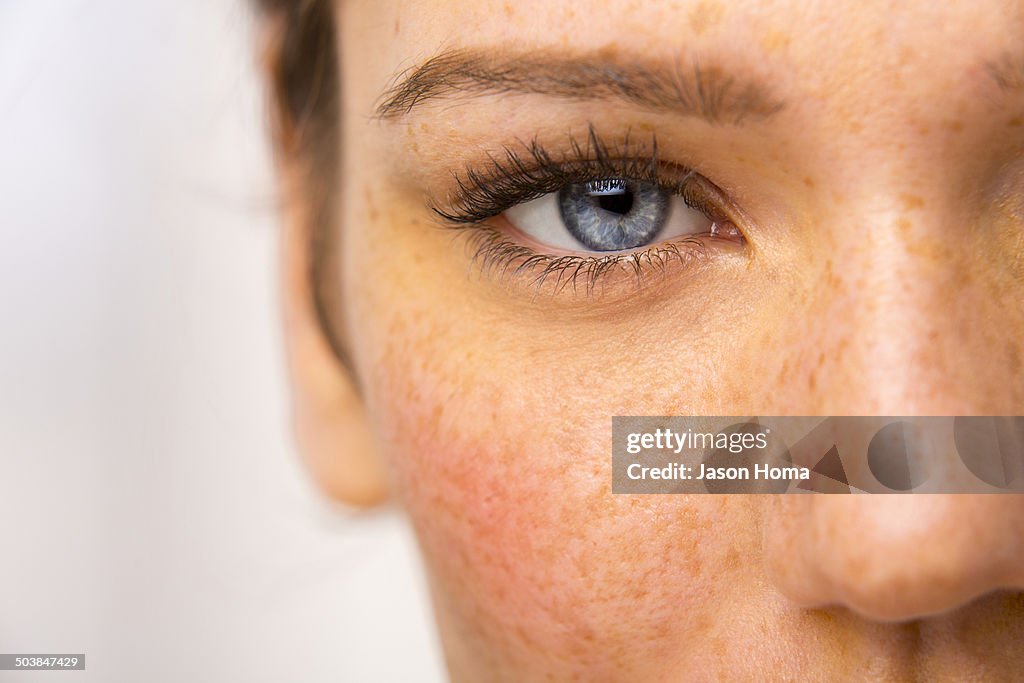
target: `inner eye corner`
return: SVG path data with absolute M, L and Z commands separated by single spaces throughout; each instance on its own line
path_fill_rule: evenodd
M 460 181 L 454 199 L 462 204 L 446 216 L 449 227 L 474 228 L 473 232 L 485 232 L 490 236 L 472 256 L 486 265 L 485 270 L 511 276 L 524 283 L 533 281 L 545 290 L 548 282 L 558 283 L 557 290 L 576 289 L 576 283 L 588 291 L 600 288 L 598 280 L 620 281 L 619 275 L 642 277 L 665 275 L 717 256 L 736 254 L 749 244 L 749 224 L 742 211 L 716 183 L 691 167 L 633 153 L 613 153 L 597 159 L 543 154 L 491 160 L 495 167 L 488 175 L 476 171 Z
M 712 238 L 730 241 L 745 247 L 750 243 L 745 230 L 731 218 L 727 217 L 722 220 L 715 218 L 710 218 L 711 224 L 709 234 Z
M 732 228 L 743 244 L 749 243 L 746 226 L 749 222 L 739 208 L 730 200 L 729 195 L 711 180 L 696 172 L 689 172 L 686 182 L 682 184 L 679 192 L 688 206 L 704 213 L 713 224 L 722 227 L 728 226 Z

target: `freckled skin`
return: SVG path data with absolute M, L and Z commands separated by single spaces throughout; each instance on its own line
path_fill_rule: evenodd
M 724 7 L 719 3 L 702 0 L 690 11 L 689 18 L 690 26 L 694 34 L 700 35 L 713 28 L 721 21 L 724 11 Z
M 337 314 L 338 336 L 348 341 L 372 431 L 420 542 L 452 678 L 463 681 L 913 680 L 1012 679 L 1024 664 L 1024 503 L 1017 496 L 967 497 L 753 496 L 613 496 L 610 492 L 611 415 L 1022 414 L 1021 340 L 1024 329 L 1020 193 L 1024 159 L 1006 151 L 1021 148 L 1024 93 L 1000 91 L 982 66 L 1018 48 L 1024 25 L 1021 3 L 980 3 L 950 7 L 921 2 L 873 7 L 862 3 L 544 2 L 501 3 L 369 0 L 341 3 L 339 23 L 344 101 L 337 282 L 346 306 Z M 475 270 L 462 237 L 437 227 L 423 197 L 445 192 L 469 156 L 545 132 L 555 141 L 591 122 L 603 129 L 656 130 L 662 158 L 691 164 L 734 196 L 744 215 L 745 254 L 670 272 L 626 298 L 539 294 Z M 561 47 L 621 60 L 632 55 L 724 55 L 724 65 L 755 64 L 787 101 L 772 121 L 721 127 L 632 109 L 517 95 L 430 103 L 406 120 L 383 123 L 372 118 L 373 106 L 393 75 L 447 46 Z

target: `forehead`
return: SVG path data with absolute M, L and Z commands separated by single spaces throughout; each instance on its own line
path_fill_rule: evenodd
M 639 54 L 668 63 L 699 59 L 759 76 L 800 102 L 846 99 L 845 108 L 859 102 L 865 112 L 845 112 L 852 115 L 877 111 L 879 100 L 901 96 L 908 101 L 948 96 L 951 92 L 986 98 L 1024 82 L 1024 2 L 937 3 L 918 1 L 897 3 L 848 0 L 763 2 L 720 2 L 713 0 L 515 0 L 351 0 L 341 3 L 343 54 L 359 64 L 360 75 L 380 88 L 402 70 L 412 68 L 444 49 L 485 48 L 512 54 L 555 50 L 623 61 Z

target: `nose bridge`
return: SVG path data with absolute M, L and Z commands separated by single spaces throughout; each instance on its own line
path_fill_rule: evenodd
M 947 97 L 936 79 L 914 77 L 928 72 L 971 73 L 966 50 L 949 49 L 896 67 L 864 55 L 869 67 L 844 80 L 844 92 L 856 94 L 823 113 L 836 129 L 847 131 L 844 115 L 855 112 L 859 132 L 811 146 L 809 168 L 828 168 L 830 181 L 815 185 L 823 203 L 809 208 L 816 224 L 798 268 L 806 276 L 794 287 L 806 294 L 805 304 L 791 308 L 785 318 L 795 335 L 780 334 L 781 367 L 800 371 L 780 373 L 782 405 L 794 414 L 863 415 L 920 415 L 1021 414 L 1024 394 L 1016 385 L 1020 373 L 1019 342 L 1011 336 L 1024 322 L 1020 309 L 1021 278 L 1000 265 L 993 232 L 985 223 L 985 199 L 972 204 L 971 185 L 986 182 L 984 159 L 973 150 L 976 141 L 960 120 L 985 120 L 980 97 Z M 1000 495 L 789 495 L 764 498 L 763 550 L 768 576 L 781 593 L 803 607 L 839 606 L 876 621 L 906 621 L 945 613 L 997 589 L 1024 589 L 1024 496 Z M 964 25 L 949 27 L 952 42 L 957 40 Z M 949 157 L 977 161 L 949 164 Z M 872 93 L 885 92 L 884 107 Z
M 941 198 L 890 181 L 865 184 L 859 208 L 832 214 L 834 228 L 821 248 L 842 264 L 829 275 L 814 274 L 812 337 L 827 359 L 814 388 L 825 400 L 807 407 L 827 406 L 828 414 L 871 415 L 946 415 L 1018 413 L 1021 403 L 1011 372 L 1001 361 L 1010 330 L 1020 329 L 1017 314 L 1000 311 L 1001 296 L 992 294 L 1001 277 L 980 245 L 985 239 L 984 226 L 974 225 Z M 783 496 L 766 501 L 764 548 L 768 574 L 782 593 L 804 607 L 841 606 L 878 621 L 901 621 L 922 618 L 952 610 L 991 590 L 1024 588 L 1024 496 L 994 494 L 964 496 L 912 495 Z
M 821 321 L 827 322 L 822 344 L 833 351 L 832 381 L 823 385 L 834 414 L 960 414 L 978 411 L 988 377 L 971 371 L 967 361 L 983 341 L 978 335 L 991 317 L 990 301 L 979 294 L 968 243 L 973 237 L 950 219 L 949 209 L 942 200 L 890 184 L 885 192 L 873 187 L 871 197 L 841 217 L 828 250 L 839 255 L 839 267 L 816 292 Z

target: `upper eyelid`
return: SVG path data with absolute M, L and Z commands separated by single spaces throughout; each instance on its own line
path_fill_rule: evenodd
M 472 181 L 468 184 L 462 180 L 457 181 L 460 186 L 451 211 L 435 203 L 431 203 L 432 210 L 443 218 L 454 223 L 476 222 L 487 217 L 500 214 L 516 204 L 538 198 L 546 194 L 557 191 L 569 183 L 580 182 L 602 178 L 621 178 L 629 180 L 650 182 L 672 192 L 677 192 L 681 184 L 685 183 L 686 178 L 670 183 L 654 173 L 630 171 L 626 169 L 617 170 L 596 164 L 587 169 L 586 162 L 551 175 L 548 170 L 531 170 L 529 175 L 500 177 L 491 179 L 510 184 L 514 182 L 521 183 L 514 190 L 510 187 L 499 199 L 491 181 Z M 488 200 L 486 212 L 482 210 Z M 694 175 L 689 171 L 685 177 Z
M 494 271 L 504 276 L 527 276 L 538 289 L 553 281 L 555 292 L 571 288 L 575 293 L 578 281 L 585 283 L 583 289 L 589 296 L 606 274 L 616 272 L 639 285 L 643 275 L 652 272 L 664 273 L 669 262 L 677 262 L 685 269 L 711 254 L 703 236 L 688 236 L 622 254 L 557 254 L 533 249 L 507 236 L 504 230 L 487 221 L 512 206 L 560 189 L 569 182 L 580 182 L 601 175 L 653 182 L 682 196 L 686 203 L 708 214 L 719 214 L 732 223 L 733 211 L 725 196 L 717 195 L 710 198 L 713 211 L 691 203 L 690 195 L 684 192 L 690 178 L 699 178 L 717 193 L 721 191 L 693 169 L 661 160 L 655 136 L 638 142 L 627 133 L 612 144 L 606 144 L 592 125 L 584 139 L 572 138 L 556 147 L 561 152 L 551 153 L 535 139 L 527 143 L 520 142 L 467 167 L 460 174 L 453 173 L 455 188 L 450 190 L 445 204 L 429 201 L 430 207 L 442 220 L 442 225 L 457 228 L 472 240 L 473 260 L 486 272 Z
M 455 187 L 448 198 L 449 209 L 431 201 L 431 208 L 449 223 L 472 223 L 500 213 L 516 203 L 528 200 L 556 190 L 567 183 L 593 179 L 596 174 L 652 182 L 675 191 L 696 173 L 692 170 L 660 161 L 656 137 L 652 135 L 649 143 L 635 143 L 627 132 L 621 143 L 613 145 L 606 144 L 591 125 L 584 143 L 570 137 L 566 152 L 557 157 L 535 140 L 505 150 L 501 156 L 490 156 L 482 166 L 469 166 L 461 174 L 454 174 Z M 668 184 L 665 179 L 671 166 L 673 182 Z

